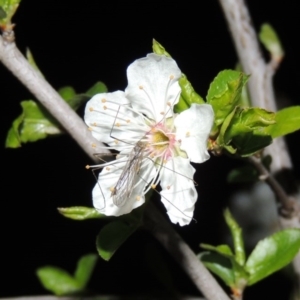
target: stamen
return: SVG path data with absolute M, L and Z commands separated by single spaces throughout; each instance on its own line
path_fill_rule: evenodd
M 108 167 L 106 167 L 106 170 L 109 171 L 111 169 Z
M 106 99 L 104 98 L 100 100 L 102 101 L 100 102 L 105 103 L 106 101 Z
M 118 127 L 120 127 L 120 123 L 118 123 L 114 124 Z
M 140 201 L 141 198 L 138 194 L 136 197 L 136 201 Z
M 89 132 L 90 131 L 93 131 L 93 128 L 92 127 L 88 127 Z
M 93 126 L 97 126 L 97 123 L 95 122 L 94 121 Z
M 107 108 L 107 106 L 104 105 L 103 108 L 105 111 Z
M 86 169 L 90 169 L 91 166 L 90 165 L 86 165 L 85 167 Z
M 156 189 L 157 185 L 156 184 L 152 184 L 151 187 L 152 189 Z
M 140 84 L 139 89 L 143 90 L 143 86 L 141 85 Z
M 91 107 L 89 109 L 91 112 L 95 110 L 93 109 L 95 108 Z
M 173 80 L 174 79 L 174 75 L 170 75 L 170 80 Z
M 96 144 L 94 143 L 92 143 L 91 147 L 94 148 L 96 148 Z
M 186 137 L 190 137 L 190 132 L 188 132 L 190 131 L 186 132 Z

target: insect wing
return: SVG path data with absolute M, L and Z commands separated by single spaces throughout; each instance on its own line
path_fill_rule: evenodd
M 128 199 L 130 197 L 136 182 L 137 174 L 139 171 L 140 167 L 143 157 L 143 152 L 144 148 L 139 144 L 137 144 L 130 153 L 126 164 L 117 182 L 117 183 L 112 192 L 113 202 L 116 206 L 120 207 L 123 206 Z

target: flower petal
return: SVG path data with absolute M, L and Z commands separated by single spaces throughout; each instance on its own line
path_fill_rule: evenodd
M 148 54 L 146 58 L 139 59 L 132 63 L 127 69 L 128 85 L 125 91 L 126 97 L 130 100 L 132 107 L 149 117 L 157 122 L 161 121 L 164 117 L 168 117 L 172 116 L 173 106 L 178 102 L 181 90 L 178 81 L 181 75 L 181 72 L 174 60 L 168 57 L 154 54 Z
M 144 190 L 148 183 L 149 178 L 152 179 L 155 173 L 155 168 L 151 165 L 143 162 L 138 170 L 138 173 L 134 174 L 135 178 L 133 182 L 133 187 L 128 187 L 124 186 L 121 188 L 126 188 L 131 191 L 130 195 L 122 204 L 122 206 L 118 206 L 114 204 L 112 192 L 116 185 L 123 171 L 127 164 L 128 157 L 126 156 L 123 158 L 117 159 L 108 167 L 103 168 L 103 169 L 99 175 L 98 182 L 95 186 L 93 190 L 93 202 L 94 206 L 99 212 L 109 216 L 118 216 L 129 213 L 134 209 L 142 205 L 145 201 Z M 128 184 L 128 182 L 124 181 L 124 185 Z
M 146 125 L 141 115 L 133 112 L 128 100 L 125 96 L 125 93 L 121 91 L 117 91 L 113 93 L 106 93 L 98 94 L 91 98 L 91 99 L 86 106 L 84 119 L 86 123 L 89 127 L 94 137 L 102 142 L 106 143 L 118 150 L 120 146 L 133 145 L 144 135 Z
M 176 136 L 177 140 L 181 140 L 181 144 L 180 149 L 185 151 L 191 161 L 197 163 L 201 163 L 205 161 L 209 158 L 209 154 L 207 150 L 207 140 L 209 136 L 213 123 L 214 117 L 214 113 L 211 105 L 205 104 L 192 104 L 190 108 L 184 111 L 177 116 L 174 121 L 174 124 L 176 128 Z
M 169 160 L 166 164 L 162 170 L 161 179 L 161 183 L 160 183 L 162 190 L 160 194 L 162 196 L 161 200 L 166 208 L 168 214 L 170 218 L 173 223 L 178 223 L 182 226 L 190 223 L 193 217 L 194 206 L 197 199 L 197 194 L 194 183 L 193 177 L 195 170 L 190 163 L 189 159 L 187 159 L 180 157 L 176 157 L 172 160 Z

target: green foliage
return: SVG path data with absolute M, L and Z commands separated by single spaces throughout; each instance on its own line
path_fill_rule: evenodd
M 218 144 L 226 148 L 226 150 L 232 154 L 236 153 L 245 157 L 253 154 L 263 148 L 269 145 L 272 141 L 272 137 L 268 134 L 264 132 L 264 128 L 275 123 L 275 113 L 269 112 L 260 108 L 246 108 L 236 107 L 234 111 L 227 117 L 222 126 L 220 134 L 217 140 Z
M 61 130 L 56 120 L 54 120 L 46 110 L 39 104 L 31 100 L 26 101 L 22 101 L 21 106 L 23 110 L 22 114 L 14 120 L 12 126 L 9 130 L 6 140 L 5 145 L 6 147 L 15 148 L 20 147 L 22 143 L 33 142 L 38 140 L 43 139 L 50 135 L 60 134 Z
M 259 38 L 261 42 L 264 46 L 270 53 L 273 59 L 278 60 L 276 61 L 281 61 L 284 55 L 284 50 L 282 46 L 281 42 L 277 34 L 274 29 L 270 24 L 266 23 L 261 26 L 259 34 Z
M 258 180 L 259 173 L 258 172 L 252 165 L 249 165 L 238 168 L 231 170 L 227 177 L 227 181 L 230 183 L 245 183 L 254 182 Z
M 300 249 L 300 229 L 288 229 L 280 231 L 259 242 L 246 261 L 241 229 L 233 218 L 227 209 L 224 214 L 226 222 L 231 231 L 234 245 L 234 251 L 231 250 L 229 246 L 225 245 L 215 246 L 205 244 L 201 244 L 201 247 L 211 251 L 199 254 L 199 257 L 210 271 L 219 276 L 234 292 L 238 291 L 241 295 L 245 287 L 252 285 L 284 267 L 291 262 Z
M 12 126 L 9 130 L 6 139 L 5 146 L 9 148 L 18 148 L 24 143 L 31 142 L 35 142 L 50 136 L 57 135 L 63 133 L 62 129 L 57 121 L 46 111 L 42 105 L 32 100 L 22 101 L 21 104 L 23 110 L 20 116 L 17 117 L 13 122 Z M 59 93 L 64 100 L 69 104 L 72 109 L 76 110 L 93 96 L 98 93 L 102 93 L 107 91 L 105 84 L 101 82 L 96 82 L 85 94 L 77 94 L 73 88 L 69 86 L 64 87 L 58 90 Z M 28 56 L 35 65 L 33 58 L 28 51 Z
M 145 204 L 140 207 L 135 209 L 129 214 L 124 215 L 119 217 L 117 221 L 113 221 L 108 224 L 104 227 L 102 229 L 98 235 L 96 240 L 96 244 L 97 250 L 99 254 L 103 259 L 107 261 L 111 259 L 111 258 L 121 245 L 141 226 L 143 213 L 145 208 Z M 148 193 L 147 198 L 148 200 L 152 193 Z
M 69 218 L 75 220 L 79 220 L 79 221 L 91 219 L 99 219 L 108 218 L 108 217 L 99 213 L 96 209 L 88 207 L 78 206 L 73 206 L 75 207 L 62 208 L 58 208 L 59 213 L 63 215 L 64 217 Z
M 7 27 L 8 29 L 11 24 L 11 19 L 15 13 L 18 7 L 21 0 L 0 0 L 0 27 L 5 30 Z
M 181 88 L 181 93 L 180 98 L 178 104 L 174 107 L 174 111 L 178 113 L 182 112 L 190 107 L 192 103 L 196 103 L 201 104 L 205 103 L 205 102 L 201 96 L 197 94 L 190 82 L 188 80 L 185 74 L 182 74 L 180 79 L 179 80 L 179 84 Z M 153 40 L 153 52 L 159 55 L 164 55 L 168 57 L 172 57 L 171 56 L 165 49 L 162 45 L 155 40 Z
M 291 262 L 300 249 L 300 229 L 285 229 L 287 230 L 280 231 L 265 239 L 259 242 L 253 251 L 250 255 L 247 261 L 245 266 L 245 270 L 250 274 L 248 281 L 248 285 L 252 285 L 284 267 Z
M 300 129 L 300 106 L 293 106 L 281 110 L 276 113 L 275 118 L 276 123 L 269 126 L 264 129 L 264 133 L 271 135 L 273 139 L 274 138 L 278 137 L 283 136 L 296 131 Z
M 53 266 L 45 266 L 37 269 L 36 273 L 43 287 L 58 296 L 69 295 L 83 293 L 91 276 L 97 261 L 97 255 L 93 254 L 89 254 L 84 256 L 78 261 L 74 276 L 71 275 L 66 271 L 60 268 Z
M 233 240 L 234 249 L 235 257 L 236 260 L 239 265 L 243 265 L 245 262 L 245 254 L 244 243 L 242 235 L 242 230 L 237 223 L 233 217 L 228 209 L 226 209 L 224 213 L 225 220 L 227 225 L 230 229 Z
M 207 103 L 212 105 L 213 109 L 215 113 L 214 130 L 223 123 L 225 119 L 235 108 L 239 103 L 242 91 L 242 89 L 245 85 L 249 77 L 242 73 L 237 71 L 231 70 L 224 70 L 218 74 L 210 85 L 207 96 Z

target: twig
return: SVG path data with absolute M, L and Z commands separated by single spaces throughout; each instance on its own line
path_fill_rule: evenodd
M 280 61 L 273 58 L 272 57 L 270 62 L 266 63 L 263 58 L 255 31 L 253 27 L 250 15 L 244 0 L 219 0 L 222 7 L 228 23 L 239 59 L 242 65 L 244 72 L 251 75 L 248 86 L 251 100 L 253 106 L 264 108 L 271 111 L 276 111 L 276 105 L 272 81 L 275 70 L 279 65 Z M 271 167 L 273 173 L 284 169 L 292 169 L 292 163 L 283 139 L 276 139 L 265 151 L 272 156 L 273 159 Z
M 0 60 L 23 84 L 36 98 L 58 121 L 63 127 L 92 159 L 94 159 L 93 153 L 98 152 L 105 152 L 105 150 L 100 142 L 93 138 L 83 121 L 69 106 L 52 87 L 28 62 L 16 46 L 14 42 L 8 43 L 0 35 Z
M 214 278 L 190 248 L 183 240 L 173 229 L 170 225 L 157 210 L 155 206 L 149 201 L 144 219 L 144 225 L 151 233 L 165 248 L 182 267 L 197 287 L 207 299 L 215 300 L 230 299 L 224 292 Z
M 7 68 L 29 89 L 42 104 L 62 125 L 66 130 L 78 143 L 85 152 L 94 159 L 93 153 L 103 145 L 93 138 L 83 121 L 79 117 L 63 100 L 59 95 L 49 84 L 45 79 L 41 77 L 37 71 L 32 68 L 13 42 L 7 43 L 0 35 L 0 59 Z M 223 292 L 221 288 L 204 266 L 200 263 L 198 259 L 188 246 L 170 226 L 167 226 L 165 221 L 157 210 L 153 215 L 153 208 L 151 212 L 147 212 L 148 227 L 154 230 L 150 230 L 164 246 L 170 254 L 177 258 L 176 260 L 189 275 L 204 295 L 208 295 L 207 299 L 212 300 L 229 300 L 228 296 Z
M 252 156 L 248 158 L 251 163 L 252 163 L 259 173 L 261 178 L 268 184 L 273 191 L 276 197 L 280 204 L 281 214 L 285 216 L 286 219 L 290 219 L 292 218 L 299 213 L 299 210 L 296 202 L 290 197 L 289 197 L 280 184 L 276 179 L 265 167 L 262 163 L 260 158 L 254 157 L 256 156 Z

